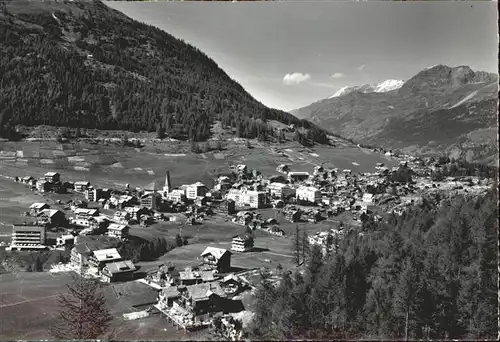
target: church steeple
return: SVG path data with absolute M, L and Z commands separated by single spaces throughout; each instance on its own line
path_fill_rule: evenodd
M 168 194 L 171 190 L 171 182 L 170 177 L 170 173 L 168 170 L 166 171 L 165 184 L 163 188 L 163 191 Z

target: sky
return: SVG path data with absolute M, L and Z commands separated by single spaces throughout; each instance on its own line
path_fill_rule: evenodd
M 157 27 L 195 46 L 212 58 L 229 76 L 237 81 L 255 98 L 269 107 L 285 110 L 296 109 L 330 96 L 342 87 L 381 82 L 388 79 L 407 80 L 424 68 L 438 64 L 451 66 L 468 65 L 473 69 L 498 73 L 497 3 L 488 1 L 438 2 L 347 2 L 286 1 L 277 2 L 105 2 L 110 6 L 137 20 Z

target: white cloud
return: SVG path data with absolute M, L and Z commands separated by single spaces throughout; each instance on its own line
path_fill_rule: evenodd
M 289 73 L 284 76 L 283 80 L 283 84 L 288 85 L 297 85 L 301 83 L 310 79 L 311 78 L 310 74 L 304 73 L 297 72 L 293 73 Z
M 359 65 L 358 70 L 362 71 L 366 66 L 366 64 L 364 64 L 360 66 Z
M 343 73 L 337 72 L 333 74 L 330 76 L 333 78 L 341 78 L 345 75 Z

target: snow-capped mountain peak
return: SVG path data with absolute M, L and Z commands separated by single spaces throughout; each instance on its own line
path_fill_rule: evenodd
M 404 81 L 400 80 L 391 80 L 391 79 L 380 83 L 375 86 L 374 92 L 386 92 L 398 89 L 404 84 Z
M 374 92 L 379 93 L 391 91 L 400 88 L 405 82 L 401 80 L 396 80 L 390 79 L 377 84 L 367 84 L 359 86 L 344 87 L 338 90 L 336 93 L 328 98 L 333 98 L 337 97 L 356 91 L 364 93 L 370 93 Z
M 337 97 L 342 95 L 348 92 L 348 90 L 353 88 L 355 87 L 351 87 L 345 86 L 347 87 L 344 87 L 340 89 L 334 94 L 329 98 L 332 98 Z

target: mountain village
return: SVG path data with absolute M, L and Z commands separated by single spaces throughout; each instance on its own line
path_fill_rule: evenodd
M 498 335 L 498 262 L 496 253 L 498 224 L 498 74 L 494 28 L 498 21 L 489 2 L 448 6 L 415 2 L 411 12 L 407 6 L 362 6 L 348 2 L 330 7 L 330 2 L 256 5 L 252 3 L 197 5 L 168 1 L 34 0 L 30 1 L 0 1 L 0 279 L 0 334 L 7 340 L 313 340 L 488 340 Z
M 125 319 L 135 319 L 147 316 L 154 312 L 162 314 L 174 327 L 190 330 L 211 326 L 216 317 L 226 337 L 239 338 L 242 329 L 236 314 L 245 310 L 241 300 L 243 292 L 251 293 L 254 286 L 248 276 L 256 269 L 232 270 L 231 255 L 251 252 L 254 248 L 254 234 L 256 230 L 275 235 L 282 239 L 290 239 L 281 228 L 276 218 L 278 214 L 291 223 L 332 221 L 330 231 L 319 231 L 307 237 L 308 243 L 320 245 L 324 253 L 333 251 L 333 239 L 338 239 L 349 230 L 359 228 L 365 220 L 382 220 L 385 213 L 403 214 L 408 206 L 421 203 L 425 194 L 478 193 L 486 191 L 491 185 L 492 179 L 473 177 L 435 177 L 448 161 L 395 155 L 386 151 L 385 157 L 398 161 L 400 165 L 390 169 L 380 162 L 375 167 L 376 172 L 355 174 L 351 170 L 327 169 L 318 164 L 309 172 L 293 171 L 293 165 L 278 165 L 275 176 L 265 177 L 257 170 L 250 170 L 243 164 L 232 165 L 229 173 L 219 176 L 211 187 L 199 182 L 177 186 L 171 183 L 169 170 L 162 186 L 155 182 L 141 188 L 102 189 L 86 181 L 65 181 L 58 172 L 48 172 L 37 179 L 31 176 L 17 177 L 13 180 L 43 195 L 51 193 L 70 194 L 72 198 L 65 203 L 60 200 L 33 203 L 13 227 L 11 244 L 5 249 L 14 251 L 53 250 L 70 251 L 70 262 L 54 264 L 50 272 L 74 272 L 107 283 L 113 283 L 115 291 L 129 293 L 130 307 L 123 314 Z M 139 272 L 133 261 L 122 257 L 115 247 L 117 241 L 128 241 L 131 227 L 147 230 L 149 226 L 173 221 L 180 226 L 201 224 L 207 217 L 216 217 L 246 227 L 246 234 L 233 236 L 230 250 L 208 244 L 192 266 L 181 269 L 177 268 L 175 257 L 146 274 Z

